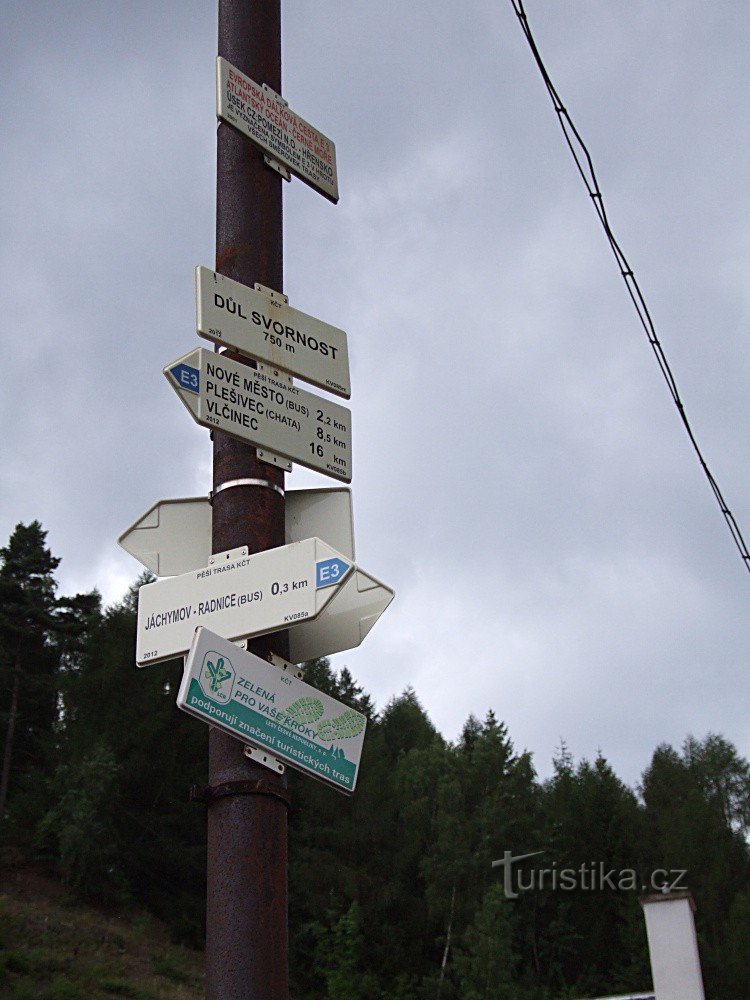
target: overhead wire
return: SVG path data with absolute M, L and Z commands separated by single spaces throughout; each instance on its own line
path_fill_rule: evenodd
M 592 158 L 587 147 L 559 96 L 544 64 L 532 33 L 522 0 L 510 0 L 549 95 L 569 149 L 601 223 L 627 289 L 684 427 L 746 568 L 750 573 L 750 553 L 739 526 L 707 464 L 687 417 L 677 384 L 636 277 L 610 226 Z

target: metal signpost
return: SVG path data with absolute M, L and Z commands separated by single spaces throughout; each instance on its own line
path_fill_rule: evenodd
M 136 663 L 141 666 L 187 654 L 196 626 L 206 625 L 229 639 L 236 640 L 288 628 L 295 623 L 316 617 L 336 594 L 354 566 L 319 539 L 313 538 L 250 555 L 245 552 L 227 553 L 223 559 L 218 554 L 207 567 L 174 577 L 163 578 L 140 588 L 137 625 Z
M 347 408 L 301 389 L 267 372 L 255 370 L 226 356 L 199 347 L 164 368 L 164 373 L 196 421 L 203 426 L 218 429 L 261 448 L 345 482 L 351 482 L 351 413 Z
M 164 373 L 195 421 L 213 431 L 213 484 L 210 497 L 158 501 L 120 537 L 120 544 L 162 578 L 139 588 L 136 661 L 139 667 L 181 656 L 188 657 L 177 705 L 210 725 L 208 785 L 199 798 L 207 805 L 206 987 L 208 1000 L 288 1000 L 287 937 L 287 810 L 290 804 L 282 760 L 351 795 L 355 787 L 366 721 L 364 716 L 303 683 L 288 658 L 301 662 L 358 645 L 393 598 L 393 590 L 355 566 L 350 490 L 284 491 L 284 471 L 295 462 L 344 482 L 352 481 L 351 413 L 347 408 L 294 386 L 292 376 L 347 399 L 351 394 L 347 334 L 291 307 L 283 293 L 282 179 L 294 174 L 334 203 L 339 199 L 334 143 L 287 107 L 281 89 L 281 0 L 218 0 L 216 266 L 196 269 L 197 333 L 226 349 L 228 355 L 197 348 L 166 367 Z
M 268 157 L 307 183 L 333 202 L 339 201 L 335 151 L 333 142 L 292 111 L 284 100 L 267 85 L 259 85 L 220 56 L 217 60 L 217 117 L 235 127 L 267 153 Z
M 222 730 L 245 743 L 270 752 L 275 758 L 309 774 L 348 794 L 354 792 L 367 720 L 365 716 L 257 656 L 239 649 L 230 642 L 201 626 L 196 632 L 186 662 L 176 704 L 184 711 Z
M 251 288 L 199 265 L 196 269 L 196 324 L 199 335 L 225 346 L 231 346 L 250 357 L 285 371 L 321 388 L 348 399 L 351 393 L 347 339 L 345 332 L 289 306 L 286 297 L 259 286 Z

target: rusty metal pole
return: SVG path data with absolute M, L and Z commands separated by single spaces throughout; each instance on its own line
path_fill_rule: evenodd
M 285 778 L 244 758 L 242 743 L 212 728 L 209 738 L 208 853 L 207 872 L 207 996 L 213 1000 L 288 1000 L 287 921 L 287 794 Z M 228 124 L 219 123 L 217 145 L 216 271 L 250 286 L 257 282 L 280 292 L 283 288 L 281 177 L 264 164 L 262 152 Z M 284 473 L 257 459 L 255 449 L 218 431 L 214 432 L 213 501 L 213 553 L 247 545 L 251 554 L 284 544 Z M 218 53 L 253 80 L 281 93 L 281 27 L 280 0 L 219 0 Z M 249 649 L 262 657 L 270 650 L 286 656 L 286 632 L 251 641 Z M 256 484 L 221 487 L 238 480 L 255 480 Z

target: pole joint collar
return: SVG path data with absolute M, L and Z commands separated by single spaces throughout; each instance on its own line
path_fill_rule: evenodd
M 192 786 L 190 790 L 189 801 L 194 802 L 202 802 L 208 807 L 215 801 L 226 796 L 257 794 L 276 798 L 283 802 L 287 808 L 291 808 L 291 800 L 287 792 L 273 781 L 264 778 L 256 780 L 246 780 L 228 781 L 212 786 Z
M 212 501 L 214 496 L 226 489 L 243 486 L 257 486 L 271 489 L 275 491 L 284 498 L 285 492 L 283 488 L 265 479 L 253 478 L 239 478 L 222 483 L 209 493 L 209 500 Z

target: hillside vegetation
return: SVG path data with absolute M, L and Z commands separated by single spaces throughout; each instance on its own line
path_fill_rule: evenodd
M 100 998 L 127 997 L 139 1000 L 185 1000 L 204 996 L 203 954 L 172 943 L 167 928 L 144 911 L 117 908 L 111 912 L 74 903 L 69 894 L 58 882 L 29 869 L 0 872 L 0 995 L 11 1000 L 96 1000 Z
M 691 889 L 697 905 L 696 920 L 708 1000 L 747 998 L 750 970 L 750 765 L 722 735 L 710 734 L 655 749 L 636 789 L 622 782 L 604 756 L 576 762 L 562 743 L 547 779 L 539 779 L 531 753 L 515 748 L 507 727 L 489 706 L 482 719 L 470 716 L 454 742 L 438 733 L 413 690 L 407 689 L 379 709 L 345 667 L 336 673 L 325 659 L 305 664 L 305 680 L 368 718 L 357 792 L 349 799 L 308 776 L 289 772 L 289 953 L 293 1000 L 576 1000 L 648 987 L 651 977 L 640 894 L 670 883 Z M 115 606 L 103 609 L 97 594 L 57 596 L 56 565 L 39 522 L 18 526 L 0 554 L 0 726 L 7 765 L 0 781 L 0 859 L 14 857 L 16 876 L 6 879 L 0 925 L 4 982 L 0 994 L 12 996 L 199 996 L 205 913 L 206 807 L 189 801 L 189 786 L 206 784 L 208 727 L 174 706 L 183 665 L 175 661 L 135 670 L 136 586 Z M 40 866 L 59 877 L 67 892 L 90 909 L 71 909 L 60 894 L 37 896 Z M 519 856 L 530 859 L 509 869 L 493 867 L 493 862 Z M 503 674 L 518 668 L 496 663 L 486 650 L 487 669 Z

